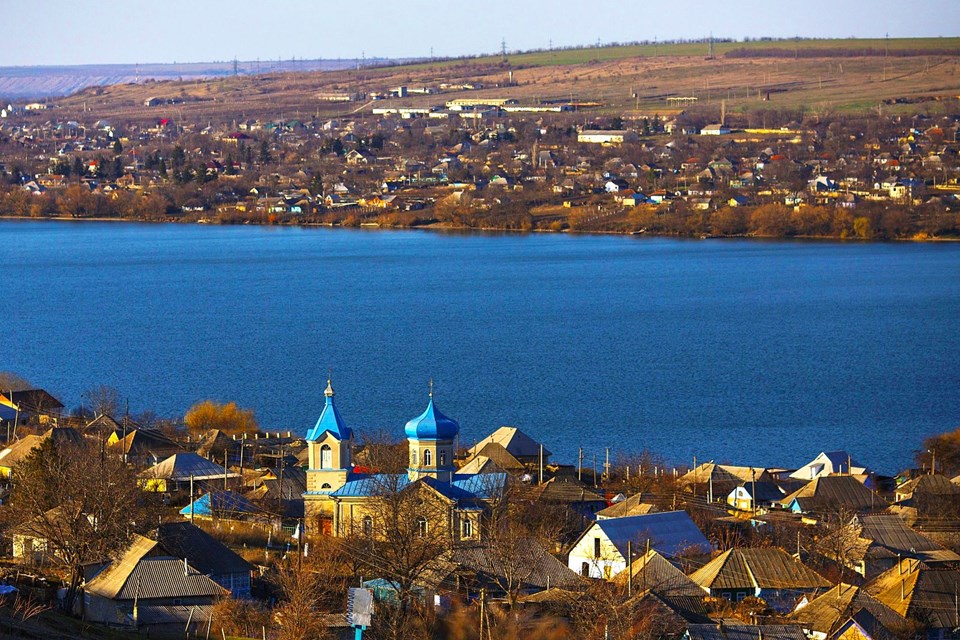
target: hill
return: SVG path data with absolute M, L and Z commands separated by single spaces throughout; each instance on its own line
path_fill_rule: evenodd
M 677 106 L 669 98 L 693 98 L 699 105 L 710 105 L 718 112 L 722 101 L 728 113 L 774 110 L 869 112 L 886 102 L 890 109 L 937 108 L 937 103 L 960 95 L 960 38 L 940 39 L 762 41 L 714 43 L 712 58 L 706 43 L 652 44 L 550 51 L 324 71 L 283 72 L 230 76 L 204 80 L 176 80 L 89 88 L 54 102 L 68 114 L 91 110 L 101 117 L 137 121 L 167 117 L 217 121 L 322 117 L 361 112 L 377 107 L 428 107 L 454 98 L 497 97 L 515 99 L 528 104 L 554 100 L 597 103 L 601 113 L 629 115 L 630 111 L 665 114 Z M 430 87 L 443 95 L 409 95 L 374 101 L 369 98 L 399 86 L 414 88 Z M 145 108 L 144 101 L 158 96 L 165 105 Z M 353 102 L 337 102 L 321 96 L 353 96 Z

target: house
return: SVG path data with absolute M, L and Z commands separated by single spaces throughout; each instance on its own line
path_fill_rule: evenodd
M 616 502 L 612 505 L 597 512 L 595 517 L 599 520 L 605 519 L 639 515 L 643 515 L 658 511 L 654 504 L 643 502 L 643 493 L 637 493 L 637 494 Z
M 707 495 L 710 502 L 716 497 L 726 496 L 737 487 L 746 483 L 763 483 L 772 481 L 771 477 L 763 468 L 716 464 L 711 461 L 699 465 L 679 478 L 678 483 L 687 491 L 692 491 L 699 495 Z
M 470 450 L 475 451 L 458 470 L 459 474 L 481 473 L 495 470 L 512 474 L 521 474 L 527 471 L 527 467 L 498 442 L 486 441 L 481 448 L 479 444 Z
M 227 471 L 222 467 L 194 453 L 187 452 L 175 454 L 140 473 L 138 477 L 140 486 L 146 491 L 169 492 L 175 492 L 188 488 L 192 482 L 218 481 L 222 484 L 225 478 L 239 478 L 239 474 Z
M 892 609 L 873 597 L 860 587 L 844 583 L 840 583 L 828 591 L 808 601 L 804 598 L 789 616 L 790 620 L 800 625 L 811 640 L 825 640 L 836 637 L 836 633 L 852 618 L 857 618 L 862 610 L 867 612 L 887 630 L 892 631 L 905 622 L 904 618 Z
M 199 635 L 212 614 L 212 608 L 217 601 L 228 595 L 228 591 L 190 565 L 187 559 L 171 556 L 158 541 L 136 535 L 129 546 L 115 559 L 102 566 L 96 574 L 85 582 L 78 613 L 91 622 L 157 633 L 190 632 Z
M 726 135 L 731 133 L 731 129 L 723 124 L 711 124 L 706 126 L 700 130 L 700 135 Z
M 573 515 L 579 518 L 581 523 L 576 530 L 582 529 L 583 523 L 594 519 L 596 513 L 608 506 L 606 499 L 586 485 L 574 478 L 566 476 L 556 476 L 532 489 L 536 501 L 546 504 L 562 505 Z
M 640 557 L 633 561 L 630 569 L 633 579 L 633 586 L 640 592 L 649 590 L 662 596 L 671 597 L 689 597 L 704 598 L 703 589 L 674 564 L 654 549 L 641 553 Z M 622 584 L 627 580 L 628 572 L 624 571 L 617 577 L 617 581 Z
M 195 518 L 209 519 L 243 520 L 247 516 L 258 512 L 257 508 L 245 497 L 232 491 L 211 491 L 190 502 L 179 511 L 180 515 L 191 520 Z
M 777 483 L 770 481 L 742 483 L 730 492 L 726 499 L 727 504 L 741 511 L 753 511 L 757 509 L 769 509 L 778 504 L 783 498 L 785 494 L 783 490 Z
M 801 480 L 812 480 L 821 476 L 834 474 L 863 475 L 871 473 L 869 469 L 855 461 L 846 451 L 832 451 L 828 452 L 822 452 L 810 462 L 793 472 L 789 477 Z
M 19 412 L 19 422 L 22 424 L 31 419 L 35 419 L 41 423 L 56 422 L 59 418 L 64 406 L 59 400 L 43 389 L 29 389 L 31 390 L 8 391 L 0 391 L 0 405 L 5 405 Z
M 708 553 L 712 547 L 685 511 L 672 511 L 635 516 L 598 520 L 585 530 L 573 545 L 568 555 L 568 568 L 586 577 L 611 579 L 628 566 L 628 553 L 641 553 L 646 545 L 669 558 L 691 553 L 700 554 Z
M 895 566 L 863 587 L 879 601 L 903 617 L 922 621 L 926 629 L 926 638 L 944 638 L 953 637 L 954 630 L 960 627 L 956 595 L 960 592 L 960 570 L 941 568 L 934 569 L 914 559 L 904 559 Z
M 831 587 L 831 583 L 780 548 L 743 548 L 728 550 L 697 570 L 690 576 L 708 595 L 738 602 L 747 597 L 763 598 L 774 610 L 785 612 L 791 610 L 799 596 Z
M 241 557 L 200 528 L 188 522 L 173 522 L 162 524 L 156 531 L 156 541 L 174 557 L 185 558 L 190 565 L 230 592 L 234 598 L 249 598 L 251 594 L 251 577 L 254 567 Z
M 129 462 L 136 466 L 145 465 L 152 465 L 184 451 L 179 445 L 157 430 L 135 428 L 130 430 L 125 434 L 121 431 L 114 431 L 107 439 L 108 448 L 120 454 Z
M 510 426 L 502 426 L 468 450 L 468 454 L 472 456 L 482 452 L 487 443 L 496 443 L 503 447 L 513 458 L 524 464 L 534 466 L 539 465 L 542 456 L 543 465 L 548 464 L 549 458 L 552 454 L 548 449 L 516 427 Z
M 820 476 L 781 500 L 781 505 L 794 513 L 823 513 L 842 510 L 852 513 L 879 509 L 887 506 L 885 501 L 868 488 L 855 476 Z
M 594 130 L 584 129 L 579 132 L 577 141 L 581 143 L 599 144 L 606 145 L 618 145 L 627 142 L 634 142 L 638 140 L 637 132 L 626 130 Z
M 708 624 L 689 624 L 684 640 L 808 640 L 799 626 L 789 625 L 758 625 L 712 623 Z
M 68 427 L 53 427 L 41 435 L 29 434 L 0 451 L 0 477 L 11 478 L 14 468 L 31 454 L 35 450 L 48 441 L 52 441 L 54 446 L 62 444 L 80 444 L 84 439 L 75 429 Z
M 897 514 L 864 514 L 857 517 L 859 543 L 854 549 L 852 555 L 855 570 L 866 578 L 870 579 L 894 567 L 901 558 L 917 558 L 932 567 L 960 563 L 960 555 L 943 547 L 923 534 L 907 526 Z

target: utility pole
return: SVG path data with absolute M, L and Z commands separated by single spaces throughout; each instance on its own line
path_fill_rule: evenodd
M 192 525 L 194 522 L 194 512 L 195 508 L 194 493 L 194 477 L 192 473 L 190 476 L 190 521 Z
M 583 450 L 580 446 L 578 456 L 578 481 L 582 481 L 582 477 L 583 455 Z
M 627 560 L 628 582 L 628 598 L 632 597 L 633 578 L 632 563 L 632 541 L 628 539 L 627 544 Z
M 543 445 L 544 444 L 540 443 L 539 450 L 539 484 L 543 484 L 543 472 L 544 468 L 543 453 Z

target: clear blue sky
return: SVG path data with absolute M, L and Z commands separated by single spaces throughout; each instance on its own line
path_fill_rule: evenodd
M 478 2 L 406 0 L 358 0 L 351 2 L 320 0 L 183 0 L 78 2 L 74 0 L 37 0 L 33 2 L 5 2 L 0 15 L 0 66 L 132 62 L 181 62 L 291 58 L 417 57 L 430 55 L 445 56 L 498 51 L 503 38 L 509 50 L 596 43 L 653 39 L 716 37 L 881 37 L 960 36 L 958 0 L 810 0 L 788 3 L 781 0 L 729 0 L 725 2 L 690 0 L 655 2 L 648 0 L 489 0 Z

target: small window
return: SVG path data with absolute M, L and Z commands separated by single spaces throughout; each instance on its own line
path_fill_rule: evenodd
M 368 515 L 363 517 L 362 524 L 363 534 L 366 536 L 371 536 L 373 532 L 373 522 L 371 516 Z
M 598 537 L 594 537 L 594 558 L 601 558 L 601 539 Z
M 589 571 L 590 567 L 588 562 L 584 561 L 581 565 L 581 576 L 585 577 L 589 577 Z
M 332 450 L 330 446 L 324 443 L 320 450 L 320 469 L 328 469 L 332 468 Z
M 431 451 L 428 449 L 424 449 L 423 456 L 424 466 L 431 466 L 431 462 L 432 458 Z
M 413 450 L 411 456 L 412 454 L 412 466 L 416 466 L 418 463 L 418 455 L 416 450 Z
M 428 530 L 428 524 L 426 518 L 422 516 L 418 516 L 416 520 L 417 533 L 421 537 L 426 537 Z
M 438 453 L 438 466 L 442 467 L 446 465 L 445 458 L 445 451 L 443 450 L 439 450 Z
M 321 487 L 321 490 L 328 490 L 332 488 L 330 484 L 328 483 L 323 483 Z
M 467 518 L 462 521 L 462 536 L 465 540 L 473 537 L 473 524 L 471 520 Z

